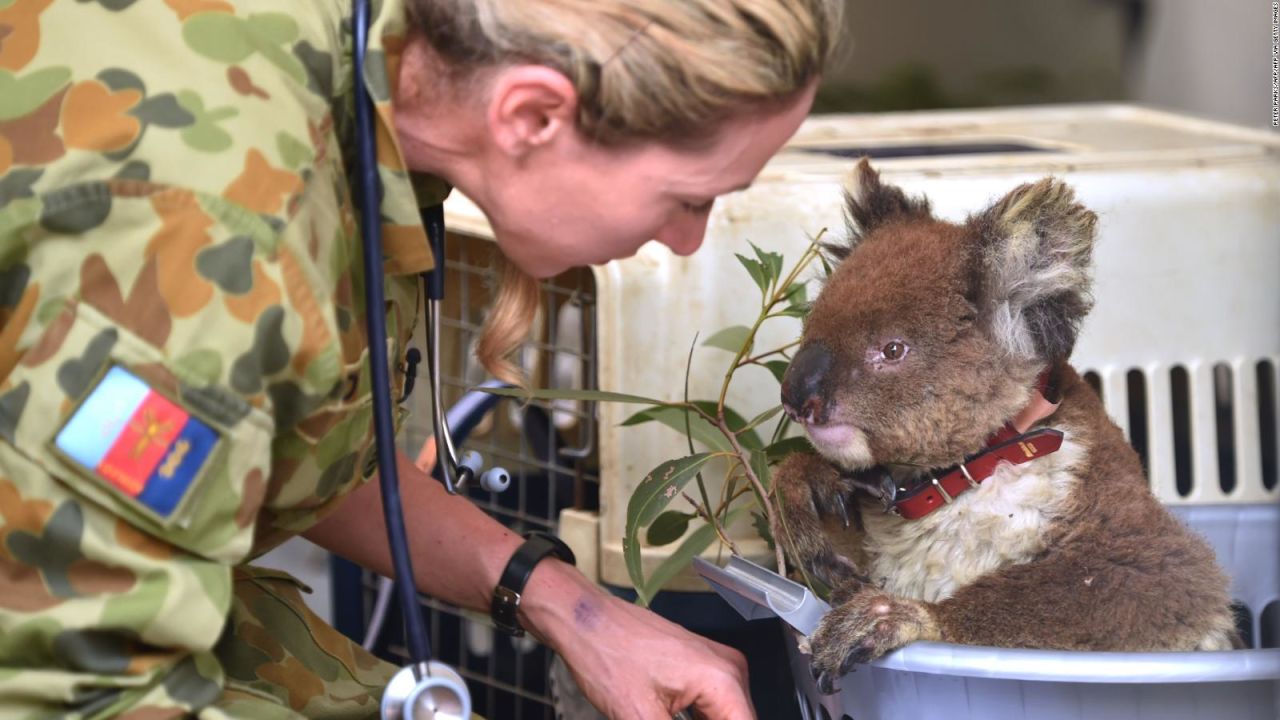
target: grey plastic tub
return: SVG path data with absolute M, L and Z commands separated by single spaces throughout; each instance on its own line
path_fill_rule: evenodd
M 748 619 L 778 615 L 794 628 L 789 654 L 803 716 L 807 718 L 866 720 L 1031 720 L 1088 720 L 1118 718 L 1149 720 L 1273 720 L 1280 717 L 1280 649 L 1254 649 L 1223 652 L 1125 653 L 1033 650 L 966 646 L 944 643 L 913 643 L 843 677 L 836 695 L 821 696 L 810 675 L 808 656 L 800 653 L 793 639 L 811 633 L 828 607 L 799 585 L 737 557 L 723 569 L 699 560 L 697 569 L 719 593 Z M 1173 510 L 1212 544 L 1222 565 L 1233 577 L 1233 596 L 1249 610 L 1254 641 L 1262 637 L 1260 616 L 1280 595 L 1280 505 L 1221 505 L 1177 507 Z

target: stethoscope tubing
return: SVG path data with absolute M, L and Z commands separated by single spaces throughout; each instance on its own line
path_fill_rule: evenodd
M 381 188 L 377 165 L 373 124 L 373 107 L 364 82 L 370 17 L 370 0 L 354 0 L 353 19 L 355 82 L 354 87 L 354 105 L 358 159 L 357 171 L 361 205 L 360 222 L 365 282 L 365 300 L 375 441 L 383 508 L 393 568 L 405 623 L 406 642 L 412 663 L 424 666 L 431 660 L 430 644 L 421 605 L 418 601 L 399 488 L 387 353 L 380 208 Z

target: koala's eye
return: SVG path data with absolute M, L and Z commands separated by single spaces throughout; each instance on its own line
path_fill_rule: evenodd
M 908 348 L 906 344 L 897 340 L 893 340 L 888 343 L 882 348 L 881 352 L 885 361 L 894 362 L 900 360 L 906 355 Z

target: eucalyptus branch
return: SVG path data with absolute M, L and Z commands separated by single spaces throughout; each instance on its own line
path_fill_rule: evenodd
M 729 429 L 726 423 L 721 418 L 719 426 L 732 445 L 742 464 L 745 475 L 754 488 L 765 511 L 771 534 L 776 538 L 780 536 L 778 532 L 779 525 L 773 505 L 769 500 L 769 495 L 751 467 L 749 459 L 750 455 L 740 445 L 736 436 Z M 787 571 L 781 543 L 775 542 L 775 552 L 779 574 L 785 576 Z
M 799 345 L 801 341 L 798 338 L 797 340 L 775 349 L 762 353 L 758 355 L 741 360 L 736 367 L 741 367 L 750 364 L 755 364 L 762 359 L 777 354 L 785 353 L 788 350 Z
M 695 513 L 711 525 L 717 534 L 721 542 L 729 547 L 731 551 L 736 555 L 741 555 L 735 544 L 730 538 L 717 518 L 705 507 L 701 505 L 692 497 L 682 490 L 681 492 L 682 497 L 693 506 Z
M 825 228 L 811 243 L 783 281 L 774 283 L 772 295 L 764 305 L 760 314 L 749 330 L 745 340 L 726 371 L 717 405 L 717 419 L 723 424 L 724 416 L 723 410 L 729 387 L 734 373 L 742 363 L 744 357 L 753 345 L 756 334 L 762 324 L 769 318 L 772 308 L 784 299 L 787 292 L 803 270 L 819 253 L 819 241 L 825 231 Z
M 695 333 L 688 355 L 684 383 L 684 392 L 683 396 L 685 407 L 684 415 L 685 423 L 685 434 L 690 455 L 694 454 L 695 450 L 693 443 L 690 416 L 690 408 L 698 409 L 689 400 L 689 380 L 693 355 L 697 345 L 698 333 Z M 696 483 L 706 509 L 709 514 L 711 506 L 701 470 L 696 475 Z

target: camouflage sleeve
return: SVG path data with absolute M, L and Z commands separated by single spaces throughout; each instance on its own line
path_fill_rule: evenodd
M 214 652 L 232 602 L 232 567 L 251 553 L 269 487 L 275 436 L 341 387 L 345 359 L 338 297 L 350 297 L 349 249 L 330 243 L 350 221 L 338 199 L 344 190 L 337 160 L 328 103 L 306 94 L 305 85 L 331 79 L 330 35 L 306 2 L 295 15 L 235 13 L 230 3 L 59 3 L 0 2 L 0 172 L 0 717 L 170 717 L 192 713 L 217 699 L 226 680 Z M 233 59 L 206 55 L 225 48 L 244 50 Z M 305 501 L 280 493 L 279 503 Z
M 306 283 L 290 279 L 292 251 L 270 227 L 236 220 L 234 209 L 186 190 L 109 181 L 80 184 L 38 195 L 26 206 L 1 215 L 11 226 L 0 238 L 20 256 L 3 267 L 17 291 L 4 332 L 22 328 L 17 342 L 2 344 L 13 364 L 0 386 L 0 716 L 44 715 L 52 711 L 111 716 L 128 709 L 193 711 L 216 698 L 224 681 L 213 653 L 231 603 L 231 566 L 249 555 L 270 469 L 276 423 L 303 399 L 337 384 L 339 362 L 329 372 L 304 360 L 328 348 L 307 337 L 306 318 L 324 317 L 296 307 L 290 299 L 314 298 Z

